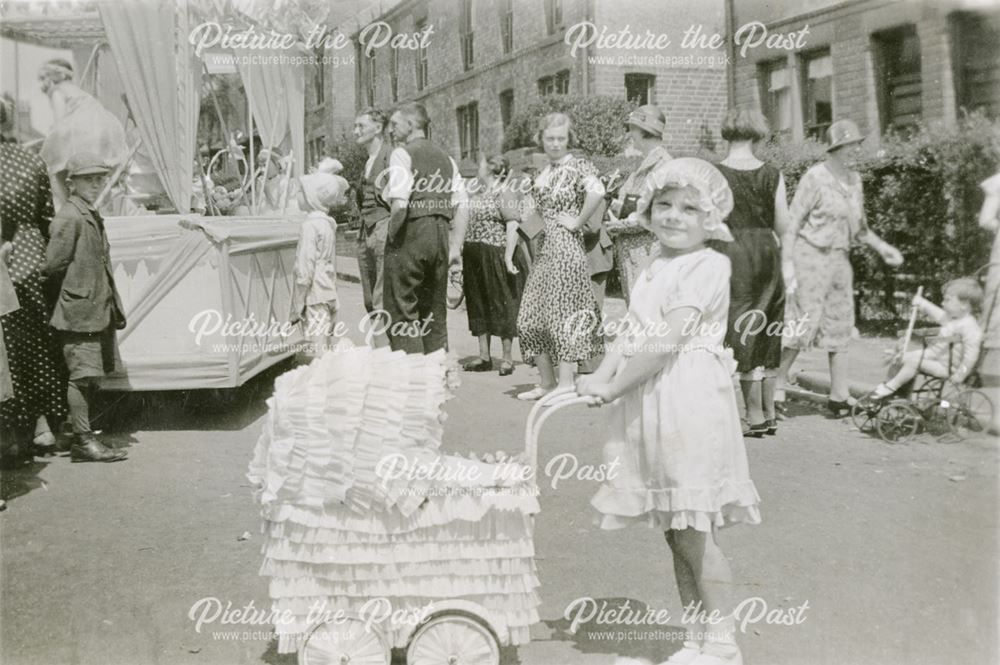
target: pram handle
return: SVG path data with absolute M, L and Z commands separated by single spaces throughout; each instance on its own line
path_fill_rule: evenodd
M 526 424 L 525 437 L 525 453 L 526 463 L 530 466 L 533 476 L 536 477 L 538 463 L 537 454 L 537 441 L 543 424 L 551 415 L 565 407 L 581 404 L 591 405 L 595 403 L 595 397 L 578 395 L 573 388 L 564 388 L 554 390 L 538 400 L 529 413 Z

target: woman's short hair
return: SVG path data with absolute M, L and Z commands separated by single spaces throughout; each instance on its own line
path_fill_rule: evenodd
M 568 147 L 574 147 L 577 143 L 577 136 L 575 132 L 571 118 L 566 113 L 557 112 L 553 112 L 547 114 L 540 119 L 538 125 L 538 129 L 535 136 L 535 141 L 538 146 L 543 146 L 542 137 L 543 133 L 549 129 L 566 126 L 568 129 Z
M 39 78 L 43 78 L 58 83 L 67 80 L 72 80 L 73 76 L 73 67 L 71 63 L 64 59 L 53 59 L 44 63 L 39 70 Z
M 727 141 L 757 141 L 762 140 L 768 136 L 770 132 L 767 121 L 759 111 L 751 109 L 739 108 L 734 108 L 729 110 L 721 128 L 721 137 Z
M 950 292 L 954 294 L 959 300 L 968 304 L 973 310 L 978 311 L 984 296 L 983 290 L 979 283 L 974 279 L 970 277 L 962 277 L 950 281 L 945 284 L 942 293 L 946 294 Z
M 380 130 L 384 132 L 388 123 L 389 117 L 386 112 L 376 107 L 367 107 L 358 113 L 356 117 L 368 116 L 375 124 L 379 126 Z

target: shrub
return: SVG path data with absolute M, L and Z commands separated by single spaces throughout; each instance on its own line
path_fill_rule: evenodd
M 624 123 L 635 104 L 624 99 L 610 96 L 550 95 L 536 100 L 523 109 L 515 113 L 505 131 L 503 151 L 526 147 L 536 147 L 535 136 L 539 119 L 549 112 L 563 112 L 570 116 L 579 141 L 576 148 L 591 156 L 603 155 L 609 157 L 619 154 L 623 150 Z
M 327 151 L 330 156 L 340 161 L 343 165 L 343 170 L 340 174 L 353 186 L 362 178 L 368 157 L 367 148 L 356 143 L 354 139 L 343 133 L 339 138 L 332 142 L 327 144 Z M 348 204 L 336 212 L 336 216 L 339 222 L 347 221 L 348 228 L 358 228 L 360 224 L 360 213 L 357 207 L 353 189 Z
M 953 129 L 936 125 L 919 128 L 909 136 L 892 135 L 884 139 L 876 153 L 865 155 L 856 167 L 864 181 L 866 214 L 870 228 L 902 252 L 906 261 L 899 270 L 885 266 L 878 255 L 869 250 L 852 252 L 858 320 L 870 328 L 893 329 L 908 316 L 912 294 L 922 285 L 927 298 L 940 303 L 942 285 L 952 278 L 972 274 L 987 263 L 993 236 L 978 227 L 977 218 L 983 197 L 978 183 L 999 170 L 1000 160 L 1000 122 L 977 114 L 963 117 Z M 790 198 L 803 171 L 824 157 L 824 145 L 812 141 L 798 144 L 767 145 L 759 154 L 784 172 Z

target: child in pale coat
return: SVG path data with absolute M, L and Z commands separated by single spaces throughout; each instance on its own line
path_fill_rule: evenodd
M 298 202 L 300 209 L 308 213 L 303 223 L 296 254 L 294 274 L 295 280 L 292 301 L 291 324 L 302 322 L 313 353 L 318 356 L 330 348 L 338 306 L 338 297 L 336 285 L 336 222 L 330 215 L 331 209 L 345 204 L 349 185 L 341 176 L 323 172 L 301 176 Z

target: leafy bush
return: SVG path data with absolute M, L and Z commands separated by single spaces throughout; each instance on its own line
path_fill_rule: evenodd
M 367 148 L 356 143 L 353 137 L 343 134 L 333 142 L 327 144 L 327 153 L 342 163 L 344 168 L 340 175 L 347 179 L 353 188 L 362 177 L 368 157 Z M 356 204 L 356 200 L 352 189 L 348 204 L 339 210 L 335 211 L 335 216 L 340 223 L 347 222 L 348 228 L 354 229 L 360 226 L 360 212 Z
M 978 183 L 997 172 L 1000 161 L 1000 122 L 978 114 L 963 117 L 953 129 L 935 125 L 919 128 L 909 136 L 892 135 L 884 139 L 875 154 L 866 154 L 856 166 L 864 181 L 865 207 L 869 226 L 885 240 L 899 248 L 906 260 L 899 270 L 887 267 L 873 251 L 866 250 L 852 252 L 858 320 L 870 328 L 893 329 L 909 315 L 909 299 L 921 284 L 927 298 L 940 303 L 941 287 L 952 278 L 973 274 L 987 263 L 993 235 L 977 227 L 977 215 L 983 199 Z M 764 146 L 759 155 L 783 170 L 791 197 L 796 183 L 808 167 L 824 158 L 825 146 L 812 142 Z
M 600 155 L 613 157 L 623 150 L 624 123 L 635 104 L 622 98 L 609 96 L 549 95 L 537 99 L 526 107 L 515 113 L 505 131 L 503 151 L 536 146 L 535 136 L 539 119 L 550 112 L 564 112 L 571 118 L 578 141 L 576 148 L 592 157 Z

